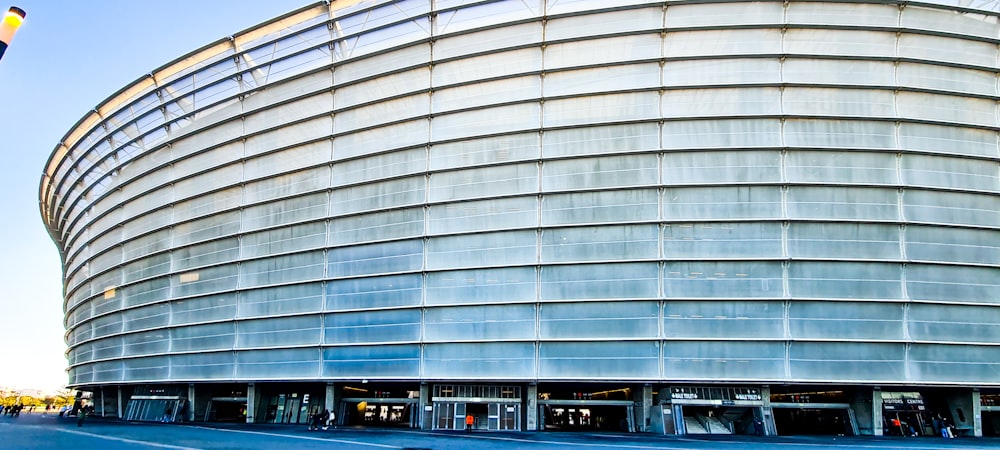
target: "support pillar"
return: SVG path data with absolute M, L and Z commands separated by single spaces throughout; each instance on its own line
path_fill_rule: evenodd
M 339 425 L 342 418 L 338 416 L 338 410 L 336 407 L 340 401 L 337 397 L 337 391 L 336 386 L 333 382 L 328 382 L 325 387 L 324 404 L 324 409 L 331 412 L 334 420 L 334 424 Z
M 636 406 L 634 415 L 635 419 L 635 432 L 649 432 L 650 428 L 650 410 L 652 406 L 653 390 L 651 384 L 645 384 L 636 389 L 634 401 Z
M 123 419 L 124 417 L 122 387 L 118 385 L 117 390 L 117 403 L 118 407 L 117 411 L 117 415 L 119 419 Z
M 877 387 L 872 390 L 871 397 L 872 410 L 871 419 L 869 425 L 873 431 L 874 436 L 884 436 L 883 421 L 883 404 L 881 388 Z
M 195 401 L 196 391 L 195 386 L 192 382 L 188 386 L 188 393 L 186 403 L 186 416 L 182 419 L 188 422 L 193 422 L 195 417 Z
M 525 391 L 524 406 L 525 412 L 524 431 L 535 431 L 539 429 L 538 420 L 538 406 L 537 402 L 538 394 L 538 388 L 536 383 L 529 383 Z
M 257 399 L 257 389 L 254 382 L 253 384 L 252 382 L 247 384 L 247 398 L 246 419 L 246 423 L 251 424 L 255 422 L 255 415 Z
M 759 388 L 762 402 L 761 413 L 761 419 L 764 429 L 763 431 L 765 436 L 776 436 L 777 432 L 772 408 L 770 398 L 771 400 L 770 387 L 768 386 L 763 386 Z
M 433 430 L 433 405 L 430 386 L 426 383 L 421 383 L 419 387 L 419 407 L 417 413 L 420 414 L 420 428 L 424 430 Z
M 981 394 L 978 388 L 975 388 L 972 393 L 972 408 L 974 421 L 973 425 L 974 425 L 973 433 L 974 437 L 983 437 L 982 414 Z

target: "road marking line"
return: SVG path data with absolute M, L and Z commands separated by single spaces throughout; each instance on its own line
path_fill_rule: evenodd
M 162 448 L 166 448 L 180 450 L 200 450 L 196 448 L 157 443 L 156 442 L 136 440 L 109 436 L 70 429 L 43 427 L 48 430 L 54 430 L 69 433 L 116 441 L 133 444 L 138 444 Z
M 385 448 L 400 449 L 405 447 L 382 444 L 378 444 L 366 442 L 332 438 L 324 438 L 305 436 L 253 431 L 243 430 L 237 430 L 221 428 L 216 428 L 196 426 L 189 427 L 208 430 L 228 432 L 249 434 L 290 438 L 326 442 L 332 442 L 357 445 Z

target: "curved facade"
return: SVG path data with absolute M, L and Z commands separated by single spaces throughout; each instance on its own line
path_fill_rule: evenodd
M 659 431 L 656 421 L 693 399 L 749 406 L 774 434 L 775 408 L 807 387 L 841 388 L 864 433 L 892 433 L 881 426 L 892 410 L 858 406 L 916 390 L 959 422 L 954 410 L 966 404 L 970 433 L 983 433 L 970 411 L 991 412 L 987 399 L 1000 384 L 1000 120 L 998 3 L 593 1 L 476 2 L 430 1 L 318 3 L 194 51 L 120 90 L 79 121 L 54 151 L 39 186 L 42 216 L 64 259 L 69 382 L 80 389 L 152 396 L 158 386 L 178 386 L 199 420 L 209 386 L 246 386 L 247 420 L 267 420 L 305 404 L 267 412 L 254 405 L 283 383 L 317 384 L 327 406 L 352 397 L 340 389 L 363 381 L 434 408 L 412 412 L 411 426 L 450 428 L 448 397 L 514 399 L 514 429 L 541 429 L 552 423 L 553 406 L 616 399 L 586 386 L 625 389 L 626 418 L 635 429 Z M 663 431 L 695 432 L 678 420 Z

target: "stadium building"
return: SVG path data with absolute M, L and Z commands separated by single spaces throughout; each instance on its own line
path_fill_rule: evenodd
M 87 112 L 53 151 L 40 182 L 40 213 L 63 259 L 69 385 L 84 392 L 98 414 L 126 419 L 303 423 L 315 410 L 330 409 L 342 425 L 461 429 L 470 415 L 476 430 L 598 430 L 667 433 L 934 435 L 943 418 L 966 436 L 1000 432 L 1000 22 L 996 0 L 865 1 L 407 0 L 318 2 L 215 42 L 155 69 Z

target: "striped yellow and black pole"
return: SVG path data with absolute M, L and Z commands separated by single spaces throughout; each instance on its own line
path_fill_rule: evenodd
M 21 25 L 26 15 L 24 10 L 15 6 L 11 6 L 0 22 L 0 57 L 1 59 L 17 30 Z

